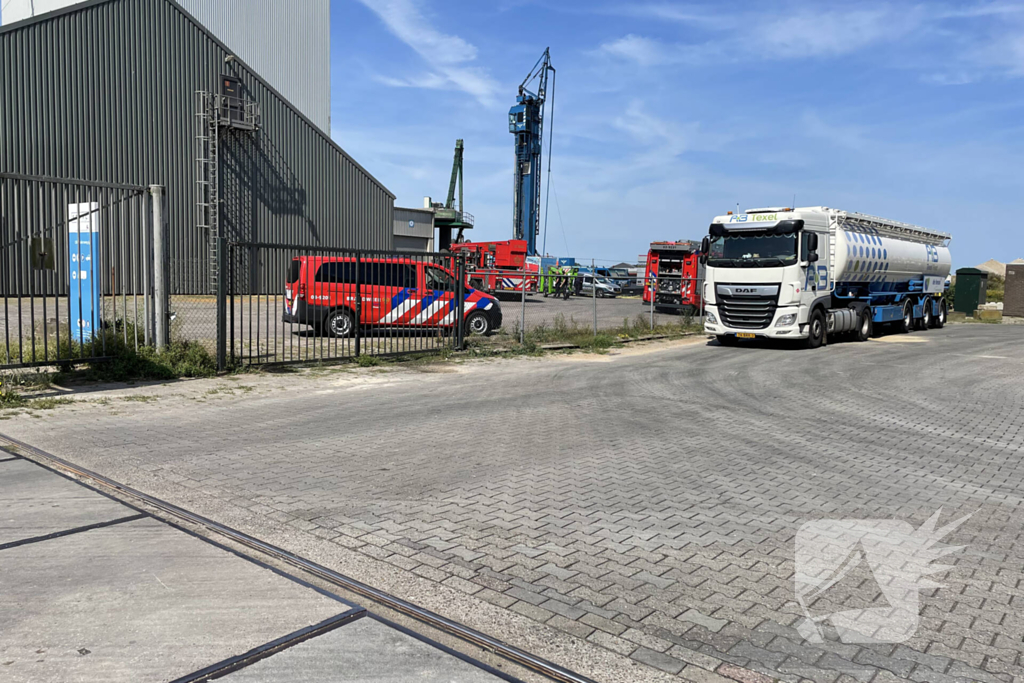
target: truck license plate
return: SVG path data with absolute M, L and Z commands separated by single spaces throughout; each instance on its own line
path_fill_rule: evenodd
M 752 333 L 737 333 L 736 336 L 738 338 L 749 339 L 753 339 L 757 336 L 756 335 Z

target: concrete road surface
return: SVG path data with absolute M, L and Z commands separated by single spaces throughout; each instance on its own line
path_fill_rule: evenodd
M 288 642 L 313 626 L 321 633 L 231 673 L 228 681 L 297 681 L 383 683 L 497 683 L 503 679 L 373 617 L 362 608 L 326 594 L 112 500 L 33 463 L 0 451 L 0 680 L 12 683 L 139 683 L 190 680 L 233 663 L 240 656 L 281 640 Z
M 726 348 L 702 341 L 661 351 L 461 365 L 448 372 L 341 372 L 310 377 L 246 379 L 254 388 L 220 400 L 202 398 L 198 383 L 169 388 L 153 402 L 74 406 L 35 419 L 22 414 L 0 424 L 1 431 L 299 552 L 313 554 L 344 572 L 537 651 L 605 682 L 627 680 L 616 663 L 631 660 L 646 681 L 661 673 L 687 680 L 941 681 L 1010 681 L 1024 677 L 1024 625 L 1020 595 L 1024 574 L 1024 342 L 1014 326 L 961 325 L 802 352 L 761 346 Z M 803 531 L 873 519 L 913 532 L 922 554 L 939 540 L 930 532 L 968 515 L 959 527 L 944 530 L 940 545 L 964 546 L 935 562 L 953 567 L 932 577 L 945 588 L 914 582 L 895 599 L 916 598 L 910 631 L 897 642 L 868 643 L 840 639 L 843 615 L 797 592 L 810 565 L 796 566 Z M 834 568 L 852 581 L 835 603 L 857 611 L 892 603 L 892 594 L 869 587 L 887 576 L 870 552 L 865 563 Z

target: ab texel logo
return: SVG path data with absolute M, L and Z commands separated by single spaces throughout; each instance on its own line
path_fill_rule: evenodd
M 826 622 L 831 623 L 843 643 L 902 643 L 913 636 L 919 624 L 920 590 L 943 587 L 925 577 L 951 569 L 946 565 L 931 564 L 937 559 L 962 550 L 964 546 L 939 545 L 940 540 L 970 518 L 970 514 L 937 529 L 941 508 L 918 528 L 897 520 L 822 520 L 805 523 L 797 533 L 795 591 L 797 601 L 805 616 L 797 629 L 808 642 L 823 643 L 822 628 Z

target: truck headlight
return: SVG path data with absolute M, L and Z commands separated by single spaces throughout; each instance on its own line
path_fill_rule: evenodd
M 775 327 L 787 327 L 792 325 L 796 320 L 796 314 L 787 314 L 780 317 L 776 322 Z
M 706 323 L 711 324 L 718 324 L 716 317 L 712 312 L 706 310 Z

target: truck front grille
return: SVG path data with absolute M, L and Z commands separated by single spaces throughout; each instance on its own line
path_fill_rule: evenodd
M 763 329 L 769 326 L 774 317 L 777 306 L 778 295 L 770 296 L 725 296 L 718 294 L 718 309 L 724 324 L 732 328 L 749 329 Z

